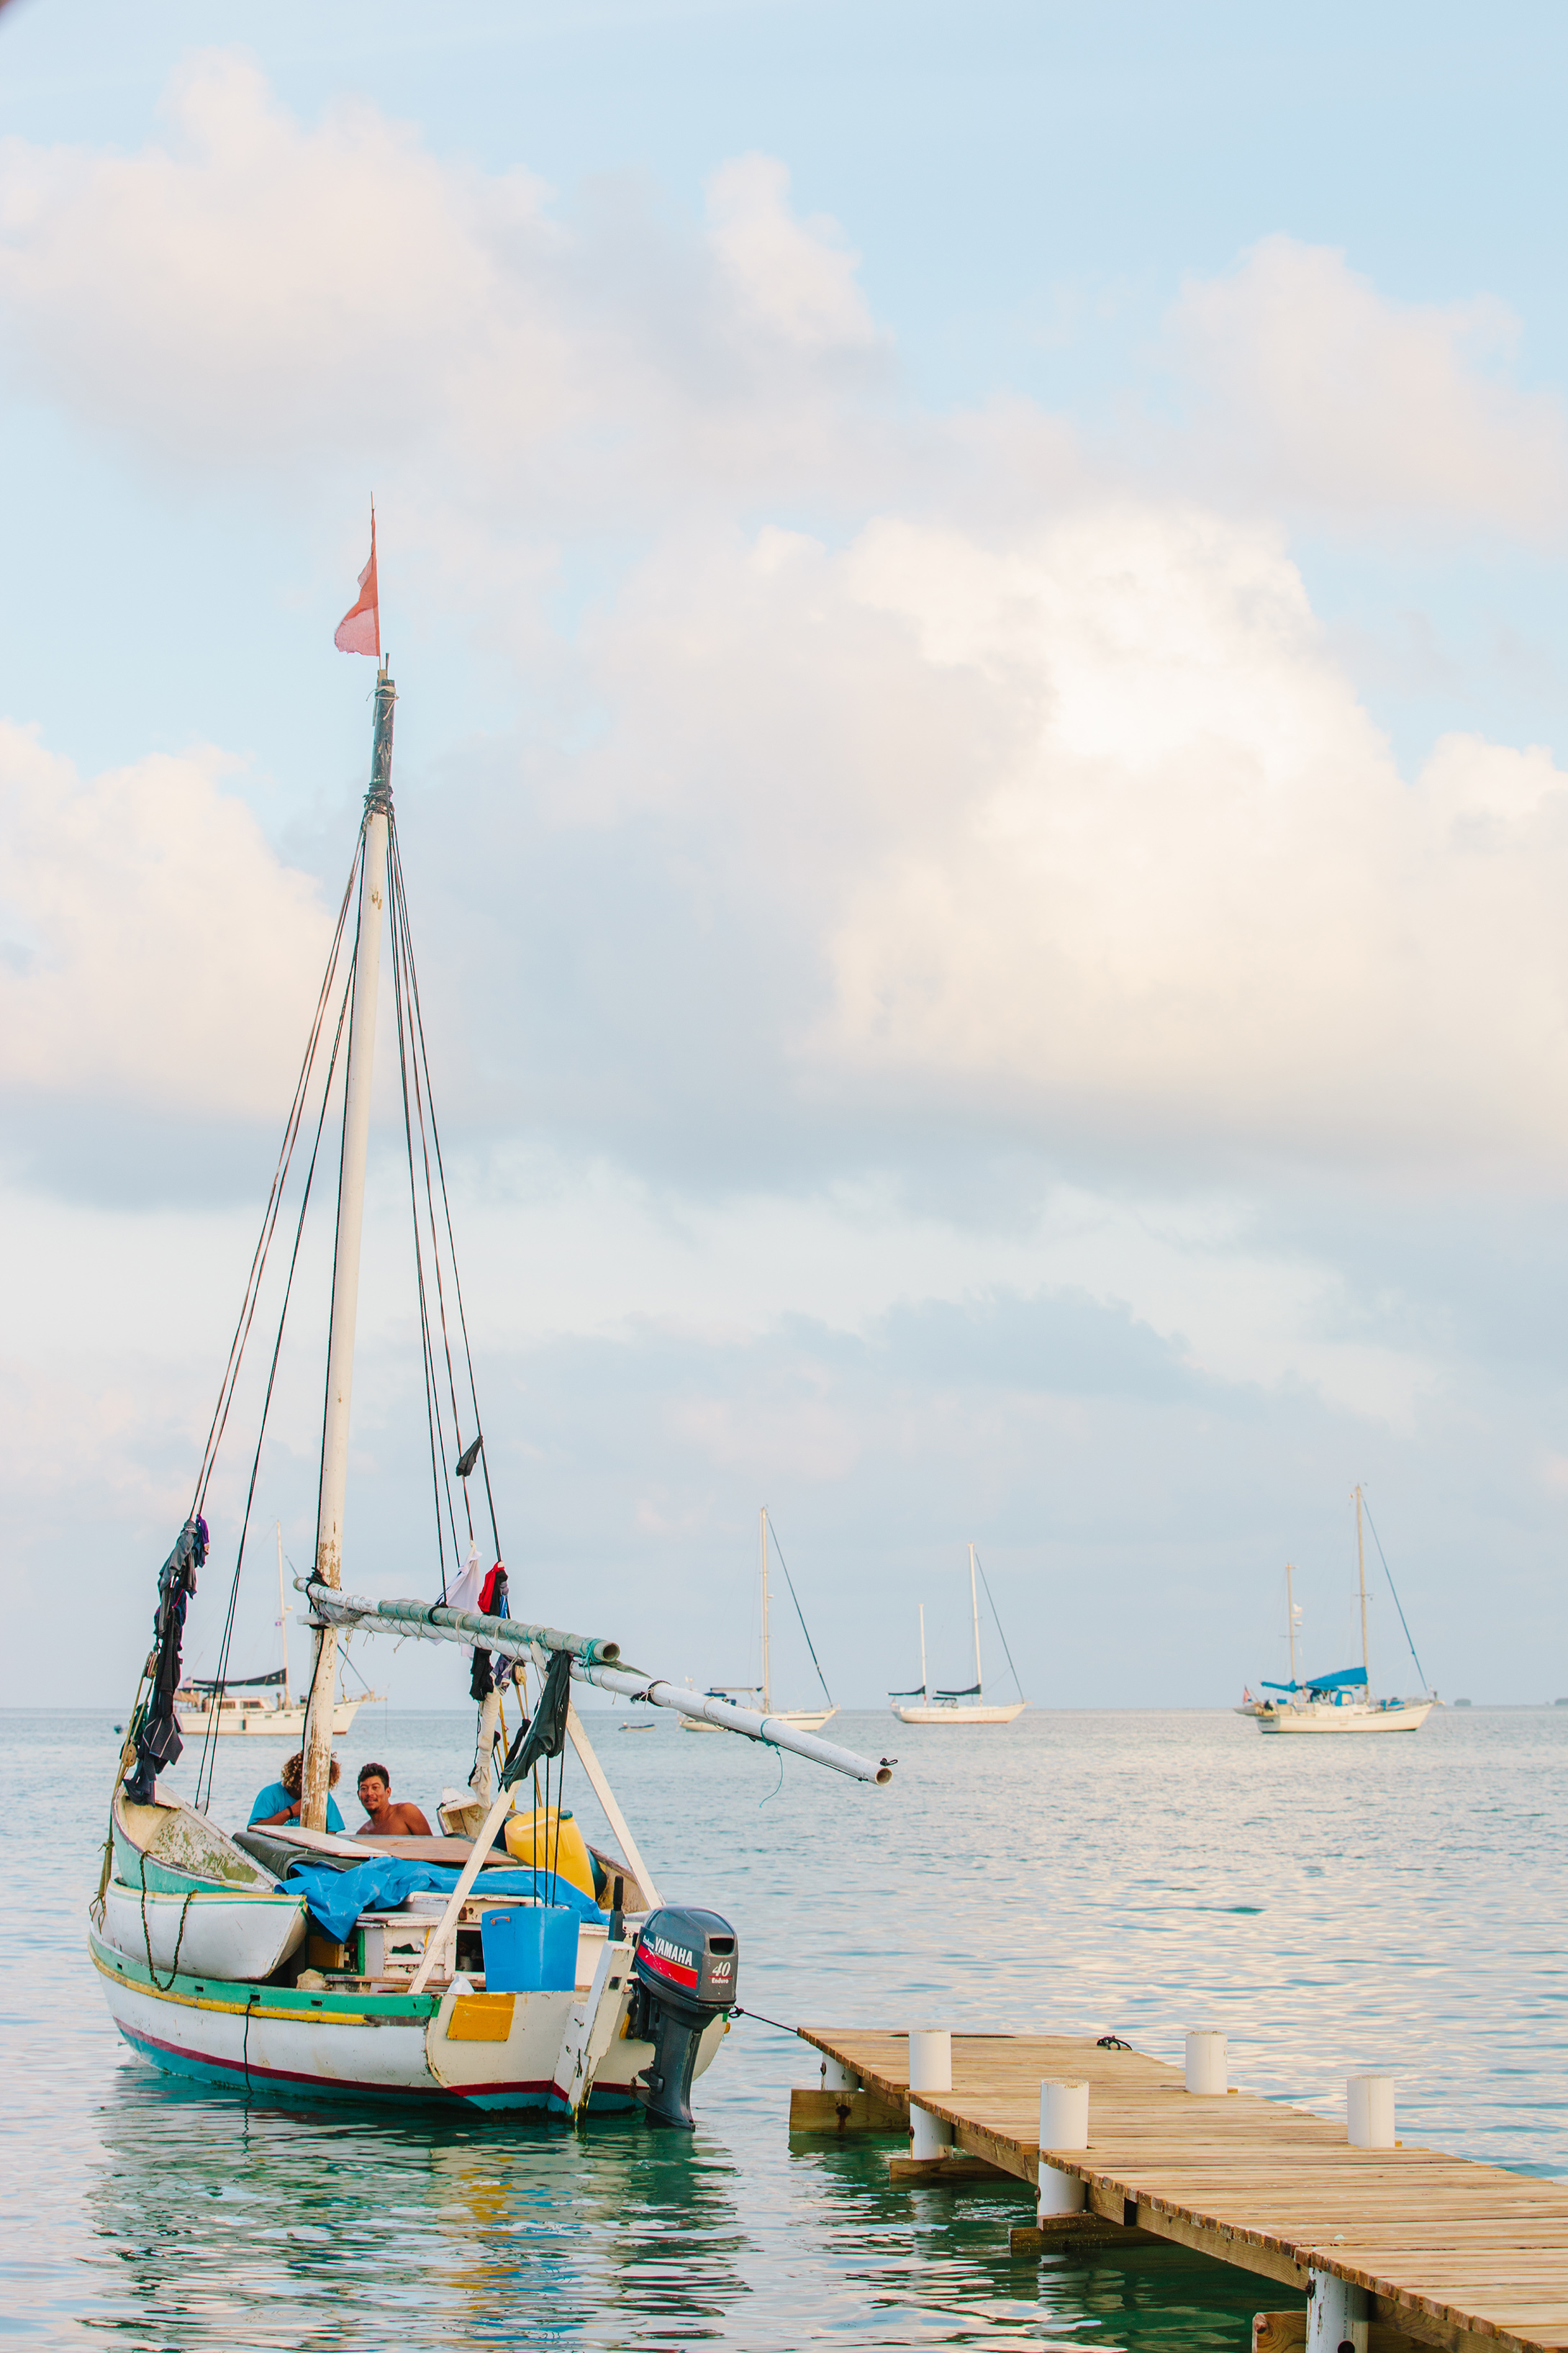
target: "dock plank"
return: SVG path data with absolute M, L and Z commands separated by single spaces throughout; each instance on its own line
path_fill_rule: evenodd
M 1568 2353 L 1568 2187 L 1411 2143 L 1391 2150 L 1355 2150 L 1334 2122 L 1246 2092 L 1205 2098 L 1187 2094 L 1181 2071 L 1137 2051 L 1107 2050 L 1086 2039 L 1043 2035 L 954 2035 L 952 2093 L 922 2096 L 921 2104 L 952 2125 L 955 2151 L 1033 2183 L 1038 2165 L 1038 2085 L 1044 2076 L 1085 2079 L 1090 2084 L 1089 2147 L 1083 2156 L 1052 2160 L 1084 2180 L 1089 2215 L 1194 2249 L 1283 2284 L 1304 2289 L 1310 2267 L 1333 2274 L 1367 2290 L 1379 2327 L 1454 2353 Z M 869 2029 L 805 2029 L 802 2039 L 858 2073 L 879 2117 L 908 2119 L 908 2042 L 904 2035 Z

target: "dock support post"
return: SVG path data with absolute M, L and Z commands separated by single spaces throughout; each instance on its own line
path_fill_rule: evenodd
M 951 2031 L 934 2028 L 914 2028 L 909 2032 L 909 2054 L 910 2152 L 913 2158 L 926 2160 L 942 2158 L 952 2146 L 952 2125 L 915 2104 L 917 2093 L 952 2094 Z
M 1361 2073 L 1347 2078 L 1347 2137 L 1351 2146 L 1366 2148 L 1392 2148 L 1396 2146 L 1394 2085 L 1393 2077 L 1383 2073 Z
M 827 2092 L 852 2094 L 862 2089 L 861 2078 L 840 2060 L 830 2056 L 825 2056 L 822 2063 L 823 2089 Z
M 1310 2272 L 1306 2353 L 1365 2353 L 1368 2342 L 1367 2296 L 1364 2291 L 1327 2273 Z
M 1085 2204 L 1085 2184 L 1078 2176 L 1066 2173 L 1047 2161 L 1047 2151 L 1066 2154 L 1088 2149 L 1089 2084 L 1085 2081 L 1043 2080 L 1040 2086 L 1039 2160 L 1037 2174 L 1037 2217 L 1042 2223 L 1047 2217 L 1081 2212 Z
M 1227 2046 L 1226 2034 L 1215 2031 L 1193 2031 L 1185 2035 L 1185 2089 L 1188 2094 L 1205 2096 L 1225 2095 L 1227 2092 Z

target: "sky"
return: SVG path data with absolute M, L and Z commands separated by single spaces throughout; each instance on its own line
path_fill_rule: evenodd
M 1294 1564 L 1307 1666 L 1354 1658 L 1357 1482 L 1415 1637 L 1413 1661 L 1370 1533 L 1373 1684 L 1521 1704 L 1564 1694 L 1567 745 L 1568 327 L 1561 269 L 1563 17 L 1546 7 L 1171 11 L 1151 5 L 494 4 L 233 6 L 0 5 L 0 1515 L 21 1692 L 118 1704 L 135 1682 L 156 1575 L 188 1505 L 354 842 L 368 766 L 372 664 L 332 649 L 378 514 L 383 638 L 397 683 L 396 821 L 501 1544 L 518 1610 L 616 1639 L 638 1666 L 705 1683 L 755 1675 L 757 1512 L 766 1504 L 836 1700 L 868 1706 L 917 1678 L 921 1603 L 935 1682 L 969 1681 L 966 1545 L 974 1542 L 1026 1695 L 1046 1706 L 1223 1705 L 1285 1670 L 1284 1566 Z M 440 1590 L 390 996 L 383 990 L 344 1581 L 383 1595 Z M 331 1238 L 316 1202 L 257 1470 L 233 1667 L 277 1660 L 276 1553 L 310 1557 Z M 211 1494 L 214 1545 L 188 1647 L 216 1659 L 271 1338 L 255 1340 Z M 460 1656 L 404 1648 L 360 1662 L 407 1704 L 460 1698 Z M 775 1700 L 812 1695 L 799 1631 L 777 1620 Z M 68 1652 L 60 1601 L 96 1630 Z M 1008 1674 L 988 1615 L 987 1684 Z

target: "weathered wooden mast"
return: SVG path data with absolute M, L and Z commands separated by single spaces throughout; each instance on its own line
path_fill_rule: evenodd
M 362 870 L 351 1012 L 323 1431 L 315 1574 L 319 1583 L 341 1587 L 342 1526 L 346 1485 L 353 1359 L 383 925 L 385 904 L 395 690 L 384 663 L 376 681 L 372 775 L 364 803 Z M 317 1620 L 315 1657 L 307 1707 L 300 1821 L 318 1831 L 326 1828 L 336 1679 L 336 1627 Z

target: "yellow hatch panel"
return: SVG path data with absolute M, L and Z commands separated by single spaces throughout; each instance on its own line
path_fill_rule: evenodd
M 446 2037 L 450 2042 L 506 2042 L 510 2031 L 516 1998 L 513 1993 L 477 1993 L 457 1998 L 447 2023 Z

